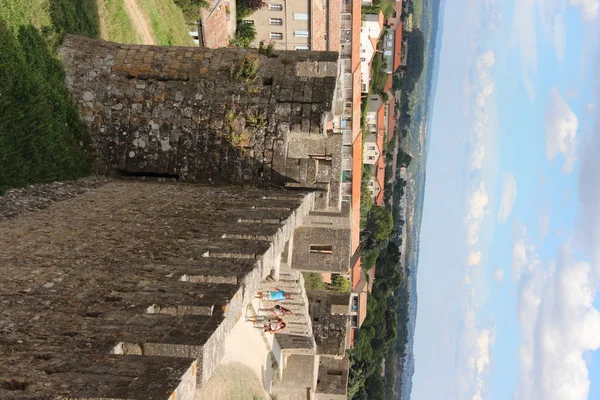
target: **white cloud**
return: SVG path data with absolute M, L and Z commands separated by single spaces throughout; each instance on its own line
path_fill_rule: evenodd
M 502 223 L 506 222 L 511 212 L 513 207 L 516 200 L 517 190 L 516 182 L 512 173 L 509 173 L 504 179 L 503 188 L 498 215 L 498 221 Z
M 537 73 L 537 36 L 535 26 L 534 12 L 535 4 L 534 0 L 518 0 L 516 4 L 511 32 L 513 32 L 510 40 L 513 45 L 518 46 L 524 83 L 526 89 L 530 98 L 533 99 L 535 95 L 531 81 L 531 74 Z
M 488 195 L 485 186 L 484 182 L 480 182 L 479 188 L 473 191 L 469 199 L 469 206 L 468 219 L 477 220 L 483 219 L 488 212 L 486 209 L 488 202 Z
M 468 253 L 467 262 L 468 266 L 473 267 L 479 266 L 481 262 L 482 257 L 482 253 L 479 251 L 472 251 Z
M 494 269 L 494 280 L 500 285 L 502 285 L 504 280 L 504 270 L 498 267 Z
M 492 67 L 495 63 L 495 54 L 491 49 L 480 54 L 477 60 L 477 66 L 480 68 L 488 68 Z
M 585 110 L 589 113 L 594 113 L 594 112 L 596 108 L 596 104 L 594 103 L 587 103 L 585 106 Z
M 481 169 L 485 155 L 485 148 L 483 144 L 484 143 L 478 142 L 474 147 L 471 154 L 471 170 L 476 170 Z
M 557 89 L 553 87 L 550 97 L 550 101 L 546 110 L 546 151 L 548 160 L 551 161 L 560 153 L 564 156 L 565 160 L 563 167 L 563 172 L 567 173 L 572 171 L 576 158 L 576 149 L 577 143 L 576 136 L 579 122 L 577 117 L 563 99 Z
M 473 191 L 468 198 L 468 210 L 465 223 L 466 227 L 466 243 L 471 246 L 476 244 L 479 239 L 479 232 L 481 223 L 485 217 L 489 212 L 486 207 L 488 203 L 488 195 L 483 182 L 480 182 L 479 188 Z
M 519 350 L 519 356 L 521 364 L 520 383 L 515 396 L 515 400 L 582 400 L 587 398 L 590 384 L 587 367 L 584 356 L 586 352 L 600 348 L 600 313 L 593 306 L 595 287 L 589 263 L 573 260 L 569 247 L 565 246 L 560 251 L 558 262 L 552 263 L 548 269 L 543 268 L 536 250 L 527 234 L 525 227 L 521 224 L 515 226 L 515 242 L 513 248 L 526 249 L 518 253 L 520 257 L 513 257 L 513 269 L 519 270 L 518 313 L 522 339 Z
M 489 377 L 489 370 L 491 363 L 491 349 L 495 340 L 495 326 L 493 320 L 489 327 L 485 327 L 479 326 L 476 315 L 478 305 L 475 299 L 475 290 L 470 286 L 471 292 L 467 294 L 463 322 L 463 327 L 458 351 L 461 356 L 459 367 L 459 373 L 458 398 L 463 399 L 483 399 L 487 391 L 487 381 Z
M 570 0 L 569 3 L 572 6 L 578 6 L 581 10 L 583 19 L 588 21 L 596 18 L 600 9 L 600 1 L 596 0 Z
M 513 225 L 513 240 L 512 257 L 513 277 L 516 281 L 520 280 L 523 273 L 531 273 L 532 269 L 540 268 L 541 262 L 537 254 L 535 247 L 527 234 L 527 230 L 524 224 L 517 220 Z

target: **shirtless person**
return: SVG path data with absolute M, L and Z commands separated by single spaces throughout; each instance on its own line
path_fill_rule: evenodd
M 271 308 L 260 308 L 260 311 L 263 311 L 272 312 L 273 315 L 277 317 L 281 317 L 292 314 L 292 311 L 278 304 Z

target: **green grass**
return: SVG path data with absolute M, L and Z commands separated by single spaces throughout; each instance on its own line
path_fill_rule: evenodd
M 322 291 L 326 289 L 326 285 L 323 281 L 322 275 L 319 273 L 307 272 L 303 272 L 305 291 Z
M 153 31 L 153 35 L 157 44 L 162 45 L 184 46 L 193 45 L 192 38 L 189 36 L 187 23 L 182 11 L 172 0 L 138 0 L 139 6 L 144 10 L 148 17 Z
M 3 0 L 0 6 L 0 194 L 9 188 L 35 183 L 76 178 L 89 173 L 89 165 L 85 150 L 88 139 L 87 131 L 70 99 L 65 83 L 65 75 L 55 50 L 67 32 L 94 37 L 98 35 L 98 16 L 95 0 Z
M 130 20 L 124 7 L 124 0 L 101 0 L 98 2 L 99 6 L 99 15 L 102 28 L 102 38 L 106 40 L 122 43 L 140 44 L 141 41 Z
M 423 14 L 423 0 L 412 0 L 413 4 L 413 29 L 416 27 L 420 27 Z

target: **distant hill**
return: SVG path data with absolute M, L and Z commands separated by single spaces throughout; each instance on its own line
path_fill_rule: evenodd
M 440 50 L 442 30 L 439 19 L 443 14 L 444 0 L 422 0 L 423 8 L 422 18 L 420 25 L 425 37 L 426 55 L 425 70 L 422 76 L 424 80 L 420 86 L 423 92 L 422 103 L 417 105 L 416 115 L 420 116 L 425 123 L 421 125 L 417 124 L 415 128 L 425 125 L 425 132 L 419 132 L 424 136 L 423 153 L 418 163 L 417 177 L 414 181 L 419 183 L 414 198 L 414 220 L 412 232 L 413 248 L 412 259 L 407 264 L 410 269 L 409 282 L 410 291 L 408 312 L 409 318 L 407 326 L 408 337 L 406 348 L 406 353 L 400 362 L 401 366 L 398 372 L 400 376 L 396 383 L 396 399 L 406 400 L 410 399 L 412 388 L 412 379 L 415 368 L 415 361 L 413 349 L 418 300 L 417 289 L 417 282 L 419 247 L 419 239 L 426 175 L 425 167 L 426 163 L 426 157 L 429 141 L 429 135 L 427 131 L 431 117 L 430 109 L 433 105 L 438 76 L 439 66 L 438 54 Z

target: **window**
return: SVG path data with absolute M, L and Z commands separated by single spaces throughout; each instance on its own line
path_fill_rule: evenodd
M 247 20 L 243 20 L 241 21 L 245 24 L 254 25 L 255 21 L 253 20 L 249 20 L 245 19 Z
M 368 145 L 368 150 L 371 151 L 375 151 L 375 146 L 370 145 L 369 147 Z
M 309 46 L 305 45 L 297 45 L 299 46 L 295 46 L 295 50 L 309 50 Z
M 294 13 L 294 20 L 308 20 L 308 14 L 304 13 Z
M 371 161 L 375 160 L 375 156 L 370 156 L 367 158 Z
M 283 34 L 278 32 L 270 32 L 269 35 L 270 39 L 274 39 L 281 40 L 283 39 Z
M 330 245 L 310 245 L 310 253 L 323 254 L 332 254 L 332 246 Z
M 299 37 L 307 37 L 309 36 L 309 32 L 307 31 L 294 31 L 294 36 Z
M 366 58 L 362 57 L 360 58 L 361 62 L 366 62 Z
M 280 26 L 283 25 L 283 19 L 279 18 L 269 18 L 269 24 L 272 25 L 276 25 Z
M 369 181 L 369 186 L 373 186 L 374 184 L 374 182 L 373 181 Z
M 269 4 L 269 10 L 274 11 L 282 11 L 283 9 L 283 5 L 279 4 Z

